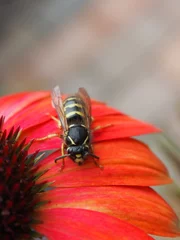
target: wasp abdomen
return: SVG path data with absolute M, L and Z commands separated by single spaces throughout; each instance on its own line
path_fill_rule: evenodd
M 84 109 L 82 102 L 77 98 L 75 97 L 71 97 L 66 99 L 63 105 L 64 105 L 64 111 L 68 124 L 68 125 L 73 124 L 84 124 L 84 119 L 85 117 L 84 112 L 83 108 Z

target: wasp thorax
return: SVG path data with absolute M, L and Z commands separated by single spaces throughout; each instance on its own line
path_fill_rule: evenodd
M 74 127 L 70 127 L 68 132 L 67 135 L 66 140 L 66 144 L 69 146 L 77 146 L 87 144 L 89 141 L 89 136 L 88 132 L 86 128 L 82 126 L 72 126 Z

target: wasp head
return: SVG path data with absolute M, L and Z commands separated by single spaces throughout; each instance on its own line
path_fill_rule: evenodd
M 67 149 L 67 153 L 71 155 L 70 156 L 72 159 L 74 161 L 80 165 L 84 162 L 85 158 L 89 155 L 89 148 L 86 144 L 86 147 L 85 145 L 82 145 L 78 146 L 69 146 Z

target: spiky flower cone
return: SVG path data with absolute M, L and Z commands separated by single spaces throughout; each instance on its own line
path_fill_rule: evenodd
M 37 152 L 32 155 L 28 155 L 28 150 L 32 142 L 25 144 L 25 139 L 19 143 L 18 139 L 20 135 L 20 128 L 15 129 L 12 127 L 7 135 L 7 130 L 3 130 L 4 118 L 5 117 L 1 117 L 0 120 L 0 233 L 1 239 L 5 240 L 16 239 L 27 239 L 35 233 L 31 229 L 31 224 L 36 220 L 33 216 L 34 209 L 40 204 L 37 194 L 43 191 L 46 186 L 46 182 L 37 184 L 35 183 L 38 179 L 45 171 L 41 174 L 37 173 L 38 167 L 34 166 L 37 159 Z

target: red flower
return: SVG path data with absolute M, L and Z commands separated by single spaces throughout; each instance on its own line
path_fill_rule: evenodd
M 94 153 L 100 157 L 100 162 L 104 167 L 103 171 L 96 167 L 91 159 L 87 160 L 83 166 L 78 166 L 69 159 L 65 159 L 65 168 L 60 172 L 61 162 L 54 164 L 54 159 L 60 155 L 61 140 L 57 137 L 43 141 L 31 143 L 31 139 L 40 138 L 60 131 L 55 121 L 51 119 L 51 115 L 56 116 L 55 110 L 51 106 L 51 100 L 48 92 L 35 92 L 31 93 L 22 93 L 0 98 L 0 107 L 1 115 L 6 117 L 4 125 L 1 117 L 0 142 L 0 169 L 1 173 L 0 182 L 0 209 L 1 213 L 0 222 L 0 233 L 1 239 L 19 239 L 30 236 L 35 231 L 52 239 L 127 239 L 153 239 L 146 234 L 175 237 L 180 235 L 177 216 L 172 209 L 150 186 L 172 183 L 165 166 L 151 151 L 148 147 L 139 141 L 130 137 L 137 135 L 158 132 L 157 128 L 134 119 L 100 102 L 92 101 L 92 113 L 94 120 L 91 128 L 112 124 L 111 126 L 99 130 L 94 133 L 93 143 Z M 38 162 L 37 152 L 39 150 L 56 150 L 52 154 Z M 20 126 L 22 130 L 20 137 L 16 129 Z M 51 184 L 54 189 L 46 189 Z

